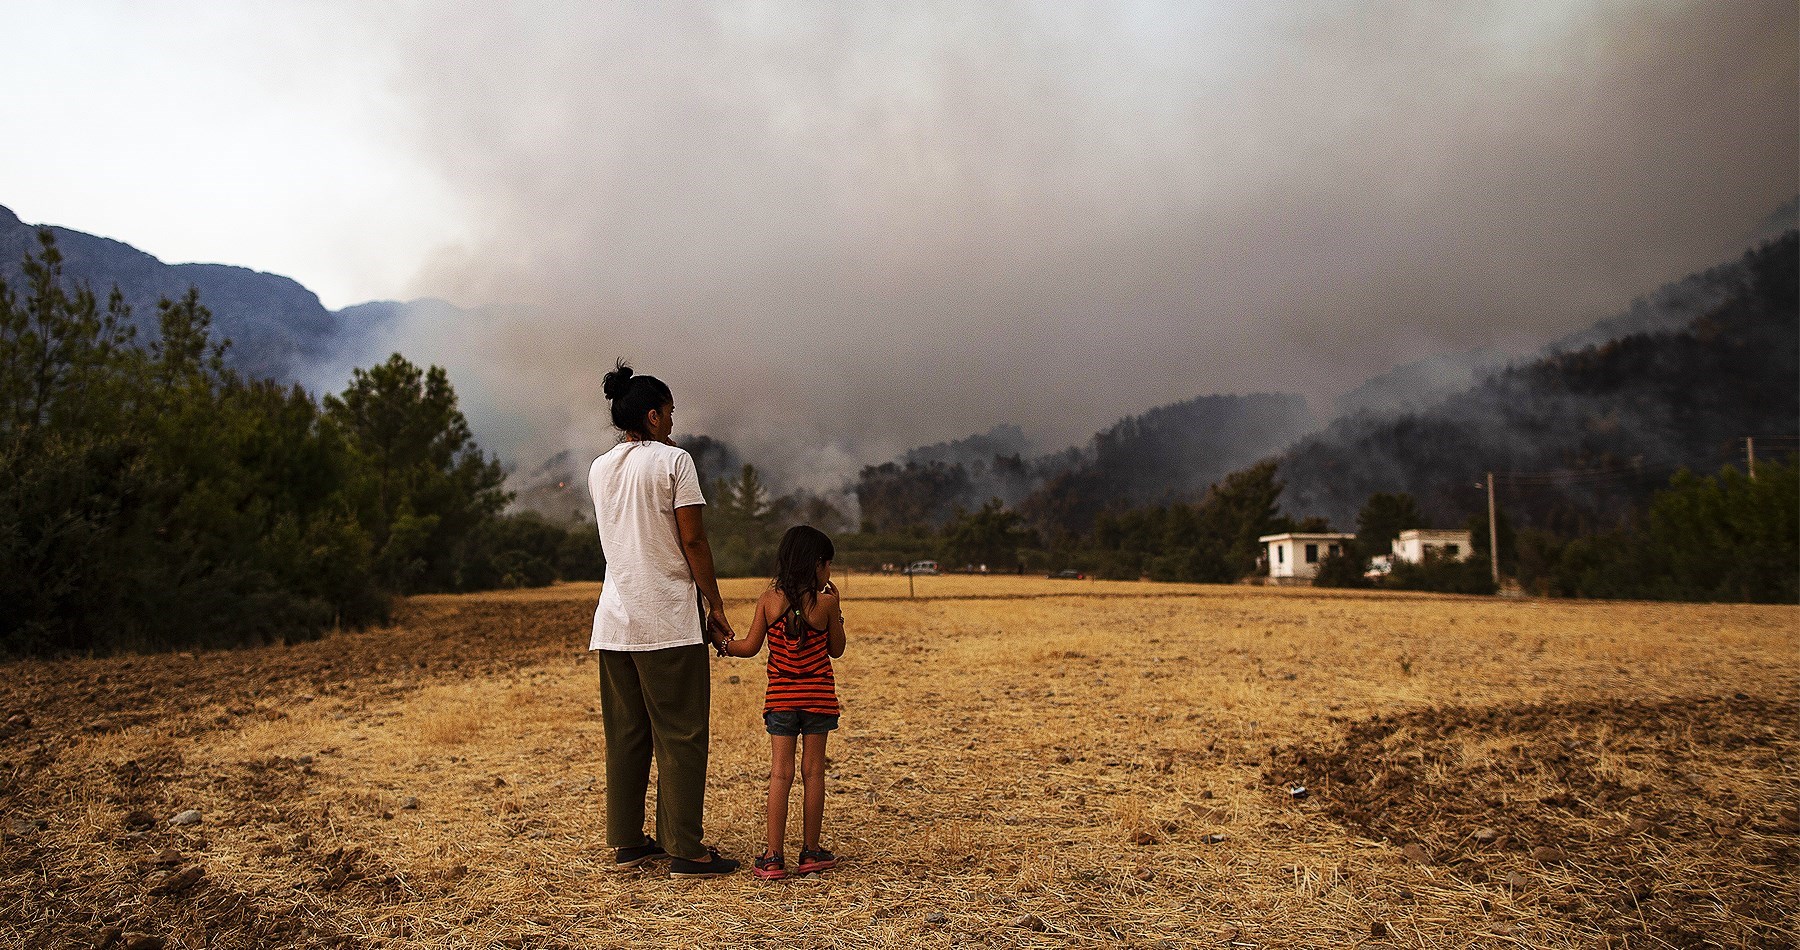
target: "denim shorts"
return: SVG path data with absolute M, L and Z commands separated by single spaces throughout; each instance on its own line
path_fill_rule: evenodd
M 772 736 L 794 737 L 804 735 L 821 735 L 838 728 L 839 715 L 795 710 L 765 711 L 764 716 L 767 732 Z

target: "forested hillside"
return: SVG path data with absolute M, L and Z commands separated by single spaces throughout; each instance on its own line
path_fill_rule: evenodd
M 1708 473 L 1741 456 L 1743 437 L 1792 438 L 1800 399 L 1800 319 L 1797 315 L 1800 245 L 1791 231 L 1708 277 L 1721 288 L 1717 304 L 1679 330 L 1633 334 L 1599 345 L 1549 356 L 1499 372 L 1476 387 L 1425 410 L 1391 418 L 1362 414 L 1338 420 L 1322 432 L 1303 440 L 1279 459 L 1289 513 L 1324 516 L 1335 525 L 1349 525 L 1363 502 L 1374 492 L 1409 492 L 1436 525 L 1458 525 L 1486 502 L 1474 485 L 1489 471 L 1501 472 L 1502 503 L 1516 523 L 1575 536 L 1623 525 L 1679 467 Z
M 1259 535 L 1289 529 L 1356 531 L 1360 540 L 1328 565 L 1323 582 L 1363 587 L 1366 556 L 1384 552 L 1395 531 L 1410 527 L 1471 527 L 1478 560 L 1407 566 L 1382 582 L 1388 586 L 1480 593 L 1495 590 L 1487 563 L 1485 473 L 1497 472 L 1501 571 L 1539 594 L 1792 602 L 1796 597 L 1795 431 L 1800 409 L 1800 242 L 1792 231 L 1733 262 L 1671 283 L 1623 314 L 1547 346 L 1545 355 L 1504 368 L 1495 354 L 1478 352 L 1405 368 L 1358 391 L 1361 401 L 1390 410 L 1357 412 L 1307 436 L 1304 406 L 1295 396 L 1206 397 L 1124 420 L 1082 450 L 1030 460 L 998 454 L 985 461 L 961 450 L 994 442 L 1008 431 L 910 452 L 904 461 L 865 469 L 858 485 L 865 531 L 844 546 L 878 563 L 937 554 L 952 563 L 1078 569 L 1105 577 L 1228 582 L 1255 572 Z M 1755 481 L 1744 471 L 1744 437 L 1756 438 L 1761 462 Z
M 310 637 L 332 626 L 380 619 L 394 593 L 547 583 L 557 577 L 597 577 L 602 567 L 596 536 L 499 514 L 507 499 L 499 466 L 476 446 L 444 370 L 416 367 L 398 354 L 354 375 L 344 392 L 318 400 L 301 388 L 245 375 L 225 365 L 226 348 L 196 290 L 155 302 L 153 323 L 136 316 L 119 289 L 104 303 L 82 282 L 70 279 L 51 232 L 11 279 L 0 279 L 0 654 L 239 644 Z
M 1284 394 L 1206 395 L 1125 419 L 1095 437 L 1079 464 L 1054 476 L 1020 506 L 1029 519 L 1051 531 L 1086 533 L 1102 510 L 1201 500 L 1210 487 L 1230 474 L 1272 454 L 1312 429 L 1315 424 L 1303 397 Z
M 1231 472 L 1275 452 L 1309 430 L 1313 424 L 1303 397 L 1279 394 L 1201 396 L 1123 419 L 1080 448 L 1030 458 L 1017 451 L 1025 442 L 1016 427 L 1002 426 L 982 436 L 912 450 L 901 461 L 864 468 L 855 487 L 865 525 L 878 532 L 944 524 L 959 511 L 971 511 L 996 498 L 1024 513 L 1035 526 L 1054 532 L 1086 532 L 1101 510 L 1201 499 L 1210 486 Z

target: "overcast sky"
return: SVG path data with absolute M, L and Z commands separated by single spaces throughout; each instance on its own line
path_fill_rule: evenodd
M 421 358 L 460 362 L 520 408 L 545 444 L 600 440 L 598 374 L 619 354 L 675 386 L 678 430 L 710 432 L 762 452 L 784 440 L 850 462 L 1015 421 L 1051 448 L 1154 405 L 1211 392 L 1297 391 L 1319 402 L 1399 362 L 1476 345 L 1536 343 L 1613 313 L 1658 284 L 1737 253 L 1757 221 L 1796 192 L 1800 29 L 1793 0 L 1144 2 L 888 3 L 109 2 L 10 3 L 0 102 L 0 201 L 26 219 L 117 237 L 170 261 L 222 261 L 293 276 L 331 305 L 426 296 L 513 308 L 507 321 L 417 328 Z

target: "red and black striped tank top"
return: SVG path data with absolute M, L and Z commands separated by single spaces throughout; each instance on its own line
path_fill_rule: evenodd
M 768 683 L 764 711 L 795 710 L 834 715 L 840 713 L 828 648 L 828 631 L 812 627 L 803 617 L 795 624 L 795 612 L 790 610 L 769 625 L 767 632 L 768 654 Z M 804 630 L 804 636 L 789 636 L 790 626 Z

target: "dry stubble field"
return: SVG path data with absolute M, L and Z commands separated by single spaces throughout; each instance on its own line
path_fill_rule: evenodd
M 594 664 L 583 651 L 597 585 L 406 601 L 393 626 L 286 648 L 0 665 L 0 943 L 8 946 L 395 947 L 803 946 L 1409 947 L 1795 946 L 1800 784 L 1796 769 L 1800 609 L 1777 607 L 1530 601 L 1029 579 L 919 578 L 919 600 L 907 600 L 905 579 L 854 576 L 844 584 L 850 650 L 838 664 L 845 726 L 831 741 L 825 842 L 845 859 L 834 872 L 785 882 L 674 882 L 654 872 L 609 873 L 601 829 L 601 736 Z M 759 661 L 716 660 L 708 838 L 741 859 L 759 849 L 767 743 L 760 727 Z M 740 630 L 760 582 L 727 583 Z

